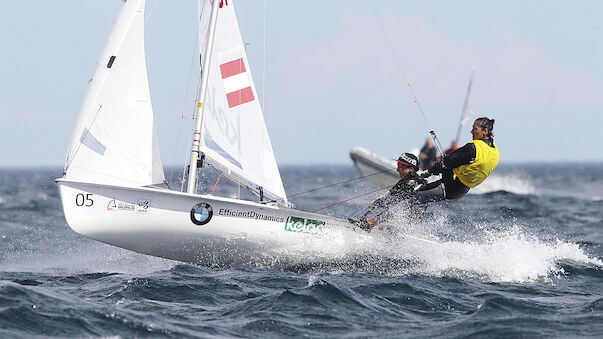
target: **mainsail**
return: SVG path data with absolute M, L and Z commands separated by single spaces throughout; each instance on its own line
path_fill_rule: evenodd
M 287 204 L 287 199 L 268 134 L 244 47 L 232 2 L 222 0 L 218 11 L 214 42 L 210 58 L 210 68 L 201 72 L 209 72 L 206 96 L 202 117 L 201 143 L 200 147 L 208 164 L 226 175 L 256 191 L 260 191 L 269 198 Z M 204 58 L 207 42 L 212 1 L 200 0 L 200 55 Z
M 98 61 L 86 94 L 70 144 L 66 161 L 64 178 L 72 180 L 126 186 L 143 186 L 164 182 L 164 174 L 156 136 L 146 66 L 144 46 L 144 0 L 129 0 L 123 4 L 113 26 L 110 36 Z

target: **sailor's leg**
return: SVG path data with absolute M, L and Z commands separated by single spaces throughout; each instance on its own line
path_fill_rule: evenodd
M 393 218 L 393 215 L 389 209 L 385 209 L 376 215 L 372 218 L 367 219 L 367 220 L 371 225 L 380 224 Z
M 463 197 L 469 191 L 469 187 L 465 186 L 458 178 L 454 178 L 452 170 L 444 170 L 442 174 L 442 180 L 444 184 L 445 188 L 446 200 L 457 200 Z
M 374 210 L 374 206 L 369 206 L 369 208 L 359 217 L 361 218 L 347 218 L 348 221 L 353 224 L 361 228 L 366 229 L 370 229 L 372 224 L 373 223 L 375 218 L 368 218 L 368 217 Z
M 369 207 L 365 213 L 363 213 L 363 215 L 359 218 L 362 219 L 366 219 L 371 212 L 373 212 L 374 208 L 373 206 L 369 206 Z
M 441 184 L 426 190 L 419 190 L 416 194 L 411 200 L 411 203 L 424 204 L 432 203 L 433 202 L 437 202 L 445 200 L 444 191 Z M 412 200 L 415 200 L 414 203 Z

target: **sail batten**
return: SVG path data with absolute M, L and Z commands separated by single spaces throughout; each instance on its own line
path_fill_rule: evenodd
M 233 6 L 231 2 L 224 1 L 218 10 L 214 39 L 210 51 L 210 66 L 202 72 L 208 72 L 208 81 L 203 105 L 200 149 L 205 155 L 205 162 L 215 169 L 257 192 L 284 205 L 288 203 L 264 119 Z M 210 30 L 210 17 L 212 1 L 201 1 L 200 2 L 200 51 L 203 60 Z

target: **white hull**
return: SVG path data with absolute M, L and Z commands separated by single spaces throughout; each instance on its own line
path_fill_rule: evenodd
M 370 234 L 356 228 L 343 220 L 296 210 L 244 201 L 205 195 L 197 195 L 149 187 L 122 187 L 70 181 L 63 179 L 58 180 L 65 217 L 70 227 L 79 234 L 118 247 L 150 255 L 186 262 L 212 266 L 241 262 L 251 263 L 265 256 L 275 259 L 274 253 L 321 251 L 327 249 L 337 251 L 336 245 L 353 249 L 355 242 L 365 241 Z M 207 212 L 211 205 L 211 218 L 208 213 L 191 215 L 191 209 L 201 203 L 205 203 L 203 211 Z M 193 218 L 199 223 L 206 222 L 202 225 L 194 224 Z
M 400 179 L 396 169 L 398 168 L 395 160 L 386 159 L 362 147 L 356 147 L 350 152 L 350 156 L 361 173 L 368 180 L 375 185 L 379 187 L 387 187 L 395 184 Z

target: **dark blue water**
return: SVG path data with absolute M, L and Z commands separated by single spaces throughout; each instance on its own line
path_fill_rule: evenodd
M 60 169 L 36 170 L 0 169 L 0 337 L 16 338 L 45 337 L 283 337 L 296 336 L 319 337 L 599 337 L 603 336 L 603 165 L 501 165 L 485 183 L 458 203 L 430 207 L 426 219 L 412 224 L 398 223 L 405 233 L 438 241 L 428 249 L 404 246 L 395 238 L 377 240 L 357 249 L 346 249 L 346 256 L 334 252 L 316 259 L 310 254 L 284 266 L 260 260 L 253 265 L 212 269 L 141 255 L 90 240 L 71 231 L 64 219 L 54 179 L 60 175 Z M 352 166 L 283 167 L 282 174 L 289 195 L 359 176 Z M 358 181 L 293 197 L 293 201 L 299 209 L 312 210 L 375 189 L 365 181 Z M 374 194 L 323 211 L 339 217 L 359 214 Z M 233 196 L 232 187 L 220 184 L 216 193 Z M 172 186 L 180 185 L 173 176 Z

